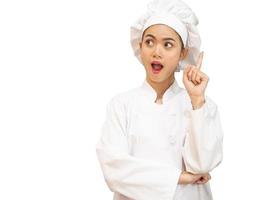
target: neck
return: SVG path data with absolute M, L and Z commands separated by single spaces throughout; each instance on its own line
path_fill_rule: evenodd
M 150 77 L 146 77 L 147 82 L 149 83 L 156 92 L 157 94 L 157 99 L 161 99 L 163 95 L 165 92 L 175 80 L 175 78 L 176 77 L 172 76 L 162 82 L 156 82 L 150 79 L 148 78 Z

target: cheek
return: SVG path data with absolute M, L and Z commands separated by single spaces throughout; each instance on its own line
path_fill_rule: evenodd
M 150 55 L 150 51 L 144 48 L 140 51 L 141 60 L 142 58 L 143 62 L 144 62 L 149 59 Z
M 148 61 L 148 57 L 144 51 L 141 51 L 140 54 L 141 59 L 142 63 L 145 68 L 149 68 L 147 67 L 148 63 L 147 65 Z
M 167 59 L 170 63 L 174 64 L 179 62 L 180 52 L 179 51 L 175 51 L 168 54 L 168 59 Z

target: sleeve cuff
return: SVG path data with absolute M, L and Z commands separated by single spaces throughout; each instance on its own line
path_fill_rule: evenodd
M 189 111 L 190 111 L 190 116 L 192 117 L 201 116 L 213 118 L 215 115 L 217 110 L 217 106 L 209 97 L 205 97 L 205 102 L 201 107 L 194 110 L 192 107 Z

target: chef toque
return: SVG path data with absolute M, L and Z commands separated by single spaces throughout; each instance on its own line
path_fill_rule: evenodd
M 163 24 L 167 25 L 176 31 L 180 36 L 182 40 L 184 47 L 189 49 L 188 54 L 183 60 L 180 60 L 175 72 L 182 70 L 189 64 L 197 65 L 196 64 L 200 51 L 200 47 L 201 43 L 200 36 L 197 29 L 198 22 L 198 18 L 190 8 L 183 1 L 179 0 L 153 0 L 148 4 L 147 9 L 147 13 L 141 16 L 130 28 L 130 41 L 135 55 L 142 64 L 142 61 L 140 55 L 140 48 L 139 44 L 142 40 L 143 33 L 149 26 L 157 24 Z

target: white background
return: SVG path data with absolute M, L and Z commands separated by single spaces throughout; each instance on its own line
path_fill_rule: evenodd
M 78 0 L 14 1 L 0 1 L 0 200 L 18 200 L 22 199 L 33 200 L 86 199 L 105 200 L 112 199 L 112 194 L 105 184 L 100 167 L 96 157 L 95 147 L 105 115 L 105 107 L 110 98 L 116 94 L 140 85 L 144 79 L 145 73 L 143 67 L 134 56 L 130 44 L 130 26 L 146 9 L 147 0 L 82 1 Z M 267 35 L 266 22 L 267 16 L 264 1 L 217 0 L 186 0 L 199 18 L 199 29 L 202 39 L 202 48 L 205 52 L 202 69 L 211 79 L 206 92 L 219 106 L 224 132 L 224 159 L 221 165 L 212 172 L 211 187 L 215 200 L 238 199 L 266 199 L 266 155 L 267 150 L 266 137 L 267 132 L 266 123 L 266 85 L 266 53 Z M 175 76 L 182 87 L 181 73 Z

